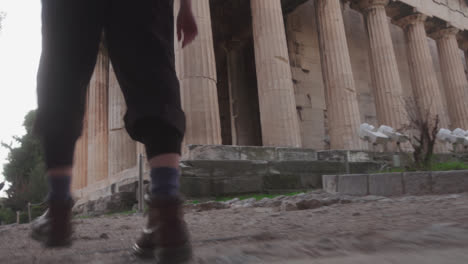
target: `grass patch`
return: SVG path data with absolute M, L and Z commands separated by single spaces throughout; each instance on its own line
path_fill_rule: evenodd
M 393 168 L 385 171 L 386 172 L 391 172 L 389 173 L 396 172 L 405 172 L 426 171 L 445 171 L 464 170 L 468 170 L 468 164 L 461 162 L 445 162 L 441 163 L 436 163 L 432 164 L 430 168 L 420 169 L 410 167 L 408 168 Z M 383 173 L 384 171 L 379 171 L 376 173 Z
M 439 163 L 433 164 L 431 170 L 434 171 L 441 171 L 460 170 L 468 170 L 468 164 L 461 162 L 447 162 L 443 163 Z

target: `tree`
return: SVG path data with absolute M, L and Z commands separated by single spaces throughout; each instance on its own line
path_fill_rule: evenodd
M 407 133 L 411 135 L 410 142 L 414 150 L 413 157 L 415 164 L 415 168 L 425 170 L 430 169 L 434 152 L 434 148 L 436 143 L 438 131 L 440 127 L 440 117 L 431 113 L 430 109 L 425 109 L 420 106 L 419 100 L 409 98 L 405 100 L 405 107 L 409 123 L 404 129 Z
M 10 188 L 6 191 L 8 198 L 5 203 L 5 206 L 14 210 L 24 210 L 28 202 L 35 203 L 41 202 L 45 197 L 47 193 L 47 183 L 45 173 L 45 165 L 42 151 L 39 140 L 33 133 L 33 128 L 36 112 L 31 110 L 25 117 L 24 126 L 26 130 L 26 134 L 21 137 L 13 137 L 19 143 L 19 147 L 15 147 L 2 143 L 3 147 L 9 148 L 8 162 L 4 165 L 4 175 L 7 181 L 11 183 Z

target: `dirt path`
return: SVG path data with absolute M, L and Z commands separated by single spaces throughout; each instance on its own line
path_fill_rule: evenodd
M 339 264 L 350 263 L 377 263 L 381 264 L 394 263 L 468 263 L 468 194 L 455 195 L 410 197 L 391 199 L 359 199 L 346 204 L 336 204 L 311 210 L 281 211 L 277 208 L 266 207 L 214 210 L 198 212 L 192 211 L 187 214 L 187 220 L 191 228 L 196 257 L 192 263 L 293 263 Z M 137 235 L 144 220 L 142 216 L 111 216 L 77 220 L 75 239 L 73 248 L 60 250 L 45 250 L 37 243 L 29 239 L 29 226 L 25 225 L 0 227 L 0 263 L 144 263 L 132 257 L 128 250 Z

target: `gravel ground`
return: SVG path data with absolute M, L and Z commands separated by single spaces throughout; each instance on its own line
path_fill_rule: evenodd
M 426 263 L 468 263 L 468 211 L 468 194 L 388 198 L 372 196 L 357 198 L 331 195 L 318 191 L 312 193 L 289 197 L 279 197 L 271 200 L 265 199 L 259 202 L 249 201 L 233 201 L 222 203 L 210 203 L 188 206 L 186 216 L 192 235 L 195 254 L 193 263 L 297 263 L 335 264 L 348 263 Z M 74 244 L 71 248 L 58 250 L 47 250 L 29 238 L 29 225 L 20 225 L 0 226 L 0 263 L 147 263 L 132 257 L 129 250 L 145 219 L 140 215 L 114 215 L 75 220 Z

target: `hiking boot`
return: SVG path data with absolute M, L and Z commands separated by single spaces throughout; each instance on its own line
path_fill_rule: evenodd
M 153 196 L 146 196 L 145 199 L 148 205 L 148 221 L 147 225 L 144 229 L 142 234 L 133 247 L 134 254 L 142 258 L 155 258 L 155 251 L 158 251 L 158 255 L 159 263 L 168 263 L 173 264 L 180 263 L 184 263 L 190 260 L 192 256 L 192 250 L 187 226 L 183 218 L 183 200 L 179 197 L 175 197 L 165 198 Z
M 74 203 L 72 199 L 70 199 L 64 202 L 49 201 L 49 207 L 45 213 L 31 223 L 32 232 L 31 237 L 36 240 L 43 243 L 47 247 L 66 247 L 71 245 L 72 226 L 71 224 L 72 208 Z

